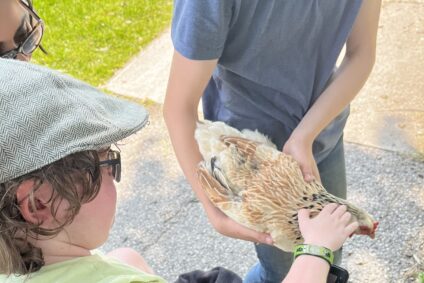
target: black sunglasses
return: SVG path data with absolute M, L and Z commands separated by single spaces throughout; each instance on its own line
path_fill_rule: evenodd
M 115 182 L 120 182 L 121 176 L 121 161 L 120 154 L 118 151 L 110 150 L 108 153 L 108 159 L 103 161 L 100 161 L 99 164 L 100 167 L 106 167 L 111 166 L 112 168 L 112 175 L 114 178 Z
M 28 56 L 32 54 L 40 45 L 44 32 L 44 23 L 38 15 L 29 4 L 28 2 L 22 0 L 18 2 L 29 12 L 30 22 L 32 30 L 22 42 L 21 42 L 17 48 L 8 51 L 0 55 L 0 57 L 7 59 L 16 59 L 18 54 L 23 54 Z M 35 21 L 35 24 L 33 25 L 32 17 Z

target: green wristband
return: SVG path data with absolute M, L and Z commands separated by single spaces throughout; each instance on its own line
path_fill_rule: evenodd
M 306 254 L 306 255 L 310 255 L 319 257 L 327 261 L 330 265 L 331 266 L 332 265 L 334 260 L 334 256 L 333 252 L 329 249 L 324 247 L 315 246 L 306 244 L 299 244 L 301 245 L 296 245 L 294 251 L 294 258 L 295 260 L 298 256 Z

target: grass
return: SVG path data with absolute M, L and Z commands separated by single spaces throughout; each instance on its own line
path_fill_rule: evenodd
M 37 11 L 44 21 L 46 26 L 43 41 L 43 45 L 50 55 L 45 55 L 39 50 L 35 52 L 33 57 L 35 62 L 64 72 L 97 86 L 104 84 L 108 79 L 132 57 L 169 25 L 172 13 L 172 0 L 64 0 L 34 0 L 34 5 Z

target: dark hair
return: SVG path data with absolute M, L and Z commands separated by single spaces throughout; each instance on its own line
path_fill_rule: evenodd
M 55 236 L 67 225 L 72 222 L 83 204 L 93 200 L 99 192 L 101 184 L 101 176 L 99 164 L 99 155 L 98 151 L 91 150 L 72 154 L 40 169 L 10 181 L 0 184 L 0 274 L 16 274 L 25 275 L 39 270 L 44 264 L 43 256 L 41 249 L 31 245 L 28 239 L 37 239 L 38 235 L 47 236 Z M 66 200 L 69 204 L 66 218 L 58 220 L 59 226 L 53 229 L 46 229 L 37 224 L 27 223 L 21 214 L 16 195 L 17 189 L 21 183 L 28 180 L 34 180 L 34 187 L 28 196 L 31 205 L 35 208 L 34 193 L 42 184 L 49 184 L 53 190 L 49 201 L 52 215 L 56 217 L 58 207 L 62 201 Z

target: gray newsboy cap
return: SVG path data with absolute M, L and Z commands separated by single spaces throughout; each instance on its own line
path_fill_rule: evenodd
M 144 108 L 138 105 L 106 95 L 94 88 L 82 82 L 47 68 L 15 60 L 0 59 L 0 184 L 41 168 L 72 153 L 87 150 L 94 150 L 114 143 L 138 131 L 147 123 L 148 113 Z

